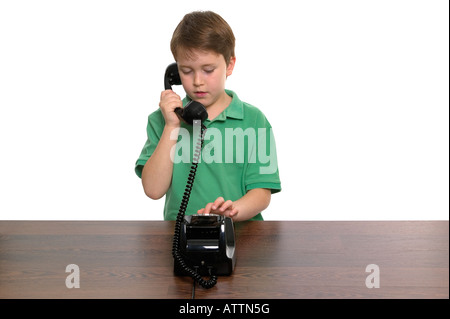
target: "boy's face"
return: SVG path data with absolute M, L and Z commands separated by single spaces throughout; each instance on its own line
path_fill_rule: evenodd
M 232 74 L 236 58 L 232 57 L 228 66 L 223 56 L 212 51 L 203 51 L 193 49 L 188 54 L 177 57 L 177 60 L 180 76 L 184 89 L 191 99 L 199 102 L 208 108 L 221 107 L 223 103 L 228 96 L 225 91 L 225 86 L 226 78 Z

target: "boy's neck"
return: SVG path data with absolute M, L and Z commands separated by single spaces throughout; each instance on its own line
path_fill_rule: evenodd
M 227 108 L 230 104 L 232 100 L 232 97 L 227 94 L 224 90 L 222 95 L 212 104 L 206 107 L 208 114 L 208 119 L 212 121 L 213 120 Z

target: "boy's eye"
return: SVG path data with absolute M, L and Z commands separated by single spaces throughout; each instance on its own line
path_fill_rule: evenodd
M 183 74 L 187 74 L 191 73 L 191 70 L 187 69 L 181 69 L 181 71 Z
M 204 72 L 209 73 L 215 72 L 213 71 L 216 69 L 204 69 Z

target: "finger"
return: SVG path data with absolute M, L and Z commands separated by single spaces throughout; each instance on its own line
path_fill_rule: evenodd
M 208 203 L 205 207 L 203 213 L 204 214 L 210 214 L 212 205 L 214 204 L 212 203 Z
M 230 213 L 230 217 L 235 217 L 238 213 L 238 212 L 237 208 L 233 208 Z
M 169 94 L 172 94 L 170 93 L 174 91 L 168 90 L 164 90 L 166 91 L 162 91 L 160 96 L 160 100 L 162 100 L 166 98 Z
M 197 214 L 204 214 L 204 208 L 200 209 L 197 211 Z
M 174 99 L 179 100 L 181 100 L 181 97 L 176 93 L 171 90 L 165 90 L 167 91 L 162 91 L 160 98 L 160 100 L 162 100 L 169 101 Z
M 232 207 L 233 203 L 231 200 L 228 200 L 221 205 L 219 210 L 222 212 L 223 212 L 231 207 Z
M 172 107 L 182 107 L 182 99 L 177 96 L 169 96 L 164 99 L 164 104 L 170 105 Z
M 171 94 L 178 95 L 177 93 L 172 90 L 168 89 L 169 90 L 165 90 L 161 92 L 161 97 L 163 97 Z
M 218 197 L 214 202 L 212 205 L 212 209 L 217 210 L 215 209 L 219 209 L 217 208 L 222 205 L 224 202 L 225 201 L 223 197 Z

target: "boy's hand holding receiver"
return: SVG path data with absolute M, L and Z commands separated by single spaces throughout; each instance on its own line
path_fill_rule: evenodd
M 172 128 L 176 128 L 180 126 L 180 120 L 174 111 L 177 107 L 182 107 L 182 101 L 179 95 L 174 92 L 175 91 L 170 90 L 162 91 L 159 105 L 167 126 Z

